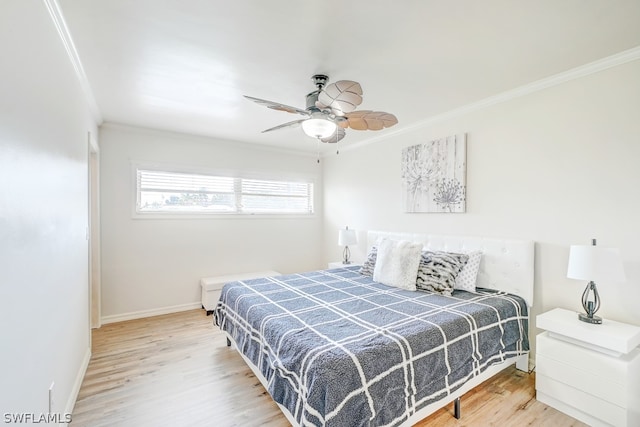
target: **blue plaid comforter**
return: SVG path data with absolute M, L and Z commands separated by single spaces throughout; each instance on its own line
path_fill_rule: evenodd
M 457 290 L 449 297 L 423 292 L 411 292 L 380 284 L 357 272 L 358 266 L 234 282 L 225 285 L 215 312 L 215 322 L 233 338 L 239 349 L 259 370 L 266 379 L 270 396 L 288 410 L 300 425 L 329 426 L 366 426 L 399 425 L 419 409 L 449 394 L 493 364 L 528 351 L 528 313 L 525 301 L 521 297 L 490 290 L 479 290 L 476 294 Z

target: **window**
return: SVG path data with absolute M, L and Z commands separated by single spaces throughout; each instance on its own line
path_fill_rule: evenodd
M 164 171 L 137 169 L 137 192 L 136 213 L 145 215 L 154 213 L 169 214 L 313 214 L 313 183 L 297 181 L 281 181 Z

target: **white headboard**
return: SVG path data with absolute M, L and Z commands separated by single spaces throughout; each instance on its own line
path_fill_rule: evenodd
M 483 254 L 478 275 L 477 286 L 500 290 L 520 296 L 525 299 L 529 307 L 533 306 L 534 290 L 534 242 L 529 240 L 507 239 L 467 236 L 451 236 L 415 233 L 375 231 L 367 231 L 367 252 L 374 246 L 379 238 L 385 237 L 398 240 L 406 240 L 422 243 L 427 250 L 439 250 L 453 252 L 481 250 Z

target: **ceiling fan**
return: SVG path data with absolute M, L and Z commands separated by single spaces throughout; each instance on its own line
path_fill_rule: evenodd
M 245 98 L 272 109 L 305 116 L 305 118 L 285 123 L 262 131 L 263 133 L 285 128 L 301 126 L 306 135 L 328 143 L 334 143 L 344 138 L 346 128 L 357 130 L 380 130 L 397 124 L 399 120 L 392 114 L 384 112 L 354 109 L 361 104 L 363 91 L 359 83 L 354 81 L 342 80 L 327 85 L 328 75 L 318 74 L 311 77 L 318 89 L 306 95 L 306 109 L 302 109 L 245 95 Z

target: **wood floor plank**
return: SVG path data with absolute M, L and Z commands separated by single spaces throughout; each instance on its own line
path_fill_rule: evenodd
M 256 426 L 279 427 L 290 426 L 285 417 L 244 361 L 234 349 L 227 347 L 224 335 L 213 325 L 211 316 L 206 316 L 204 310 L 192 310 L 179 313 L 106 325 L 93 331 L 92 357 L 72 415 L 72 427 L 156 426 Z M 421 422 L 416 426 L 552 426 L 581 427 L 585 425 L 562 413 L 535 400 L 535 376 L 509 368 L 462 397 L 462 417 L 457 421 L 453 416 L 453 405 L 443 408 Z

